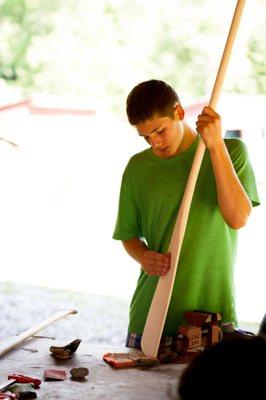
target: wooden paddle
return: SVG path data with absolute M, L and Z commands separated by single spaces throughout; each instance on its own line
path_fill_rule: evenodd
M 13 336 L 0 342 L 0 357 L 29 338 L 33 336 L 38 332 L 42 330 L 53 323 L 54 322 L 67 316 L 71 314 L 75 314 L 78 312 L 75 310 L 64 310 L 58 312 L 54 314 L 49 317 L 31 328 L 16 336 Z
M 156 289 L 153 298 L 147 318 L 142 337 L 141 344 L 142 351 L 146 356 L 153 357 L 157 357 L 158 350 L 172 293 L 177 267 L 188 218 L 190 208 L 198 175 L 205 150 L 205 143 L 200 139 L 190 173 L 182 202 L 179 211 L 173 232 L 168 252 L 171 252 L 171 264 L 169 272 L 164 276 L 160 278 Z M 225 46 L 209 104 L 211 108 L 215 109 L 220 93 L 229 61 L 244 6 L 246 0 L 238 0 Z

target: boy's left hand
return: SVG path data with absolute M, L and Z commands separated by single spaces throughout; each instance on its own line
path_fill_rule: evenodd
M 203 108 L 202 113 L 198 117 L 196 124 L 197 128 L 196 129 L 201 136 L 204 142 L 206 147 L 210 150 L 218 145 L 223 141 L 222 136 L 221 119 L 219 115 L 210 107 L 207 106 Z

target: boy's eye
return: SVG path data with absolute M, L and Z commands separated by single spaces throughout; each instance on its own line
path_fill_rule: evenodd
M 164 128 L 163 128 L 160 130 L 155 132 L 158 134 L 162 134 L 164 132 Z

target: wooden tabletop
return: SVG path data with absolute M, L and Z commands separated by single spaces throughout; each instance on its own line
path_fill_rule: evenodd
M 65 360 L 58 360 L 51 356 L 49 349 L 51 345 L 63 346 L 71 342 L 75 338 L 71 338 L 64 341 L 59 341 L 47 338 L 34 338 L 29 340 L 0 358 L 0 383 L 6 381 L 8 375 L 16 373 L 38 378 L 42 380 L 40 388 L 36 390 L 38 399 L 52 400 L 63 399 L 85 400 L 89 399 L 118 400 L 161 400 L 169 398 L 169 392 L 174 391 L 176 385 L 185 365 L 175 364 L 165 364 L 147 369 L 134 368 L 119 370 L 115 370 L 102 360 L 103 355 L 108 352 L 126 352 L 130 349 L 113 347 L 106 345 L 95 345 L 82 341 L 73 357 Z M 44 381 L 43 376 L 44 370 L 48 368 L 56 368 L 65 370 L 67 375 L 67 380 L 63 381 Z M 71 379 L 70 370 L 74 367 L 85 367 L 89 369 L 89 374 L 83 382 Z

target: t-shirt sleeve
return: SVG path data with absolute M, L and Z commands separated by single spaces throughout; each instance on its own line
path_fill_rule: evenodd
M 141 237 L 140 227 L 139 223 L 139 219 L 136 205 L 134 199 L 132 184 L 130 179 L 130 175 L 128 170 L 126 169 L 123 175 L 121 184 L 119 201 L 118 212 L 115 228 L 113 235 L 113 239 L 122 240 L 129 240 L 135 237 Z
M 250 161 L 247 148 L 244 142 L 240 139 L 229 139 L 226 143 L 232 161 L 236 172 L 248 196 L 251 201 L 253 206 L 256 206 L 260 204 L 254 172 Z

